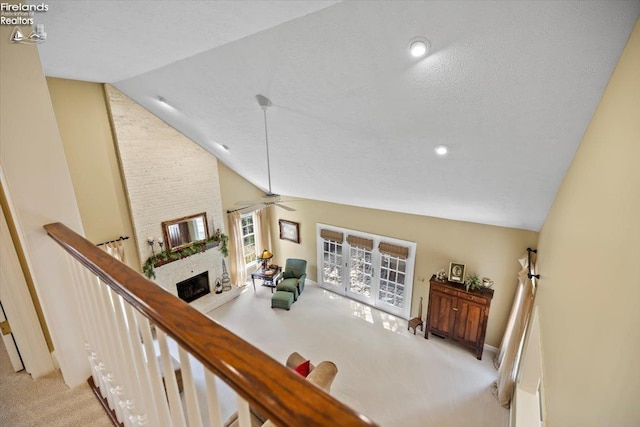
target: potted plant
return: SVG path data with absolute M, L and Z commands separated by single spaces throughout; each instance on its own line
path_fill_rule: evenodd
M 470 290 L 479 290 L 481 287 L 481 280 L 475 272 L 474 273 L 470 273 L 467 277 L 465 281 L 465 288 L 467 292 Z

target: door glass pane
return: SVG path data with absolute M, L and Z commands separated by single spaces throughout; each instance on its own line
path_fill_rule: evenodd
M 351 247 L 350 252 L 350 264 L 351 268 L 349 274 L 350 278 L 349 287 L 349 291 L 363 296 L 370 297 L 371 295 L 372 272 L 371 251 L 358 247 Z
M 342 286 L 342 267 L 343 263 L 342 258 L 342 243 L 330 240 L 323 239 L 323 276 L 322 280 L 325 283 L 337 286 Z
M 400 258 L 385 254 L 381 255 L 380 287 L 378 295 L 379 301 L 392 305 L 398 308 L 402 308 L 404 304 L 404 298 L 405 288 L 404 288 L 406 269 L 406 259 Z

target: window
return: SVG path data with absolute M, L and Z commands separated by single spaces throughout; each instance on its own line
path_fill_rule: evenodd
M 404 302 L 406 266 L 406 259 L 386 254 L 381 254 L 379 298 L 380 301 L 397 307 L 402 309 Z
M 241 219 L 242 229 L 243 249 L 245 261 L 245 264 L 251 264 L 256 262 L 257 258 L 255 242 L 255 233 L 254 222 L 255 218 L 253 212 L 248 214 L 242 215 Z
M 414 265 L 416 248 L 415 243 L 353 230 L 318 224 L 318 270 L 319 285 L 332 291 L 407 319 L 410 314 Z

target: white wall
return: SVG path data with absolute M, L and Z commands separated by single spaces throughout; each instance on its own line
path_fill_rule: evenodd
M 224 232 L 225 226 L 223 221 L 217 159 L 148 111 L 111 86 L 106 85 L 106 91 L 127 192 L 141 263 L 145 262 L 152 253 L 147 241 L 148 237 L 163 237 L 162 222 L 206 211 L 209 233 L 218 227 Z M 177 296 L 176 283 L 208 270 L 212 291 L 216 280 L 222 276 L 222 256 L 217 248 L 157 267 L 155 282 Z M 223 296 L 213 294 L 199 298 L 192 304 L 205 311 L 210 310 L 221 304 L 228 293 Z M 155 244 L 156 254 L 161 249 Z
M 7 197 L 12 200 L 15 211 L 14 222 L 22 238 L 22 243 L 53 343 L 65 382 L 70 386 L 75 386 L 85 381 L 90 375 L 77 308 L 72 294 L 71 277 L 62 249 L 48 237 L 42 227 L 47 223 L 61 222 L 83 235 L 82 226 L 54 114 L 36 46 L 11 44 L 9 40 L 12 26 L 1 26 L 0 32 L 0 162 L 6 179 Z
M 222 210 L 216 158 L 142 107 L 108 84 L 106 90 L 129 203 L 138 245 L 141 264 L 152 254 L 147 241 L 148 237 L 158 238 L 162 236 L 162 222 L 206 211 L 210 233 L 213 227 L 225 230 L 222 218 Z

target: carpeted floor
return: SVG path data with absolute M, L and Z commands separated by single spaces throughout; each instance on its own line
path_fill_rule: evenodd
M 112 427 L 111 422 L 87 384 L 71 389 L 65 385 L 60 374 L 57 372 L 36 380 L 24 371 L 14 373 L 3 343 L 0 339 L 0 426 L 7 427 L 33 427 L 37 426 L 58 427 L 80 426 L 105 427 Z

